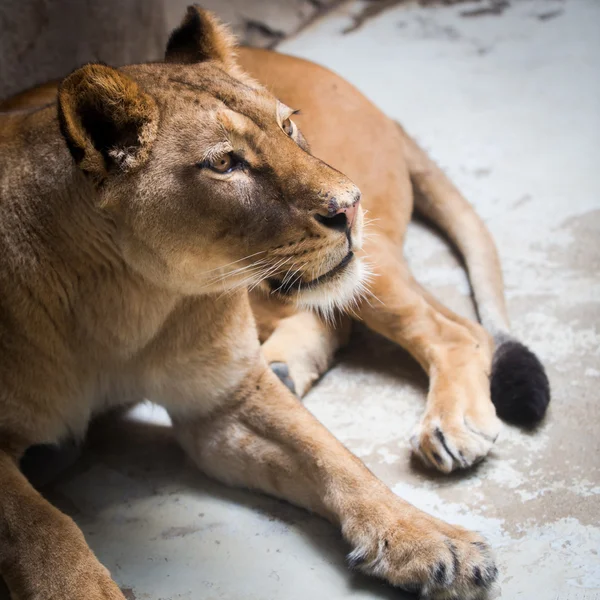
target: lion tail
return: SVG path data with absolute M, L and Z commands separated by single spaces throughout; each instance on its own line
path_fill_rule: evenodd
M 499 417 L 509 422 L 526 426 L 535 426 L 544 418 L 550 399 L 550 386 L 543 366 L 538 358 L 524 345 L 511 336 L 505 300 L 502 272 L 498 253 L 490 233 L 473 208 L 442 171 L 399 125 L 405 144 L 405 152 L 412 183 L 415 189 L 415 207 L 418 212 L 431 221 L 447 236 L 460 252 L 465 262 L 481 323 L 493 336 L 496 346 L 492 364 L 491 385 L 491 396 Z

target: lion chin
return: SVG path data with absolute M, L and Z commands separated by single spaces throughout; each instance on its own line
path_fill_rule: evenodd
M 351 255 L 348 261 L 339 268 L 338 267 L 313 281 L 301 286 L 288 296 L 296 306 L 303 309 L 316 310 L 326 319 L 333 319 L 336 311 L 351 312 L 358 304 L 364 298 L 369 294 L 368 284 L 371 276 L 371 272 L 364 259 Z

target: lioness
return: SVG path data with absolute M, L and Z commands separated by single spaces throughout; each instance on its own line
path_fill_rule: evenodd
M 501 416 L 533 423 L 542 417 L 550 396 L 542 365 L 525 347 L 509 338 L 499 263 L 490 235 L 467 203 L 408 136 L 347 83 L 326 70 L 303 61 L 264 51 L 235 48 L 231 35 L 211 14 L 191 6 L 182 24 L 170 37 L 165 62 L 116 68 L 95 64 L 84 65 L 60 83 L 57 101 L 41 108 L 5 112 L 0 118 L 0 566 L 15 599 L 124 600 L 120 590 L 94 556 L 76 525 L 39 495 L 19 471 L 18 460 L 29 446 L 83 436 L 93 414 L 147 397 L 167 408 L 180 444 L 203 471 L 228 483 L 259 489 L 315 511 L 338 525 L 351 548 L 349 565 L 427 598 L 484 598 L 498 575 L 489 547 L 480 536 L 427 515 L 398 498 L 311 416 L 268 365 L 301 395 L 328 366 L 335 350 L 347 339 L 349 320 L 339 312 L 347 306 L 369 326 L 405 346 L 428 372 L 432 383 L 424 419 L 413 441 L 416 452 L 427 462 L 445 472 L 471 465 L 486 454 L 500 431 L 492 398 Z M 412 206 L 411 181 L 423 195 L 419 208 L 448 233 L 465 257 L 485 328 L 451 313 L 414 282 L 400 253 Z M 11 106 L 35 105 L 55 94 L 51 86 L 17 99 Z M 380 222 L 363 246 L 363 204 Z M 249 291 L 265 345 L 259 344 Z M 329 320 L 301 307 L 319 308 Z M 297 124 L 311 140 L 313 155 Z M 351 175 L 363 191 L 338 170 Z M 298 106 L 305 114 L 292 118 Z M 256 81 L 270 82 L 269 91 Z

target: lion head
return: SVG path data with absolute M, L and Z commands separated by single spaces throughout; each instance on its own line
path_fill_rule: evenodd
M 231 35 L 210 13 L 191 6 L 182 24 L 170 37 L 164 62 L 129 66 L 118 70 L 100 64 L 88 64 L 64 79 L 59 90 L 59 118 L 63 135 L 76 162 L 95 191 L 98 206 L 109 213 L 115 224 L 116 240 L 128 265 L 159 285 L 186 294 L 220 293 L 242 287 L 261 287 L 268 292 L 301 304 L 326 308 L 334 302 L 344 305 L 357 295 L 366 272 L 356 252 L 361 246 L 363 220 L 359 190 L 347 177 L 312 155 L 293 118 L 296 109 L 285 105 L 240 70 L 235 61 L 235 45 Z

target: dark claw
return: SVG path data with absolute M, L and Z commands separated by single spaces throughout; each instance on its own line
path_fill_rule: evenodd
M 479 567 L 475 567 L 473 573 L 473 579 L 475 584 L 479 587 L 488 589 L 494 582 L 498 575 L 498 569 L 494 566 L 486 569 L 483 572 Z
M 292 393 L 296 394 L 295 386 L 293 381 L 290 376 L 289 369 L 286 363 L 280 362 L 274 362 L 270 364 L 270 368 L 284 384 Z
M 397 586 L 401 590 L 411 594 L 420 594 L 422 589 L 422 585 L 418 583 L 408 583 Z
M 459 458 L 454 455 L 450 450 L 448 446 L 444 435 L 440 428 L 436 428 L 435 435 L 442 445 L 447 453 L 451 456 L 453 460 L 464 468 L 467 466 L 465 461 L 463 457 Z
M 453 565 L 454 577 L 458 577 L 460 565 L 456 547 L 452 542 L 448 542 L 448 546 L 453 558 Z
M 436 584 L 442 586 L 446 581 L 446 565 L 443 563 L 439 563 L 435 569 L 433 576 L 433 578 Z
M 367 553 L 365 550 L 362 554 L 358 554 L 350 553 L 347 558 L 348 562 L 349 569 L 357 569 L 366 561 L 367 557 Z
M 488 435 L 484 433 L 473 428 L 468 422 L 465 417 L 463 422 L 466 428 L 470 430 L 473 433 L 484 438 L 485 439 L 493 443 L 497 440 L 499 434 L 498 434 L 494 437 Z

